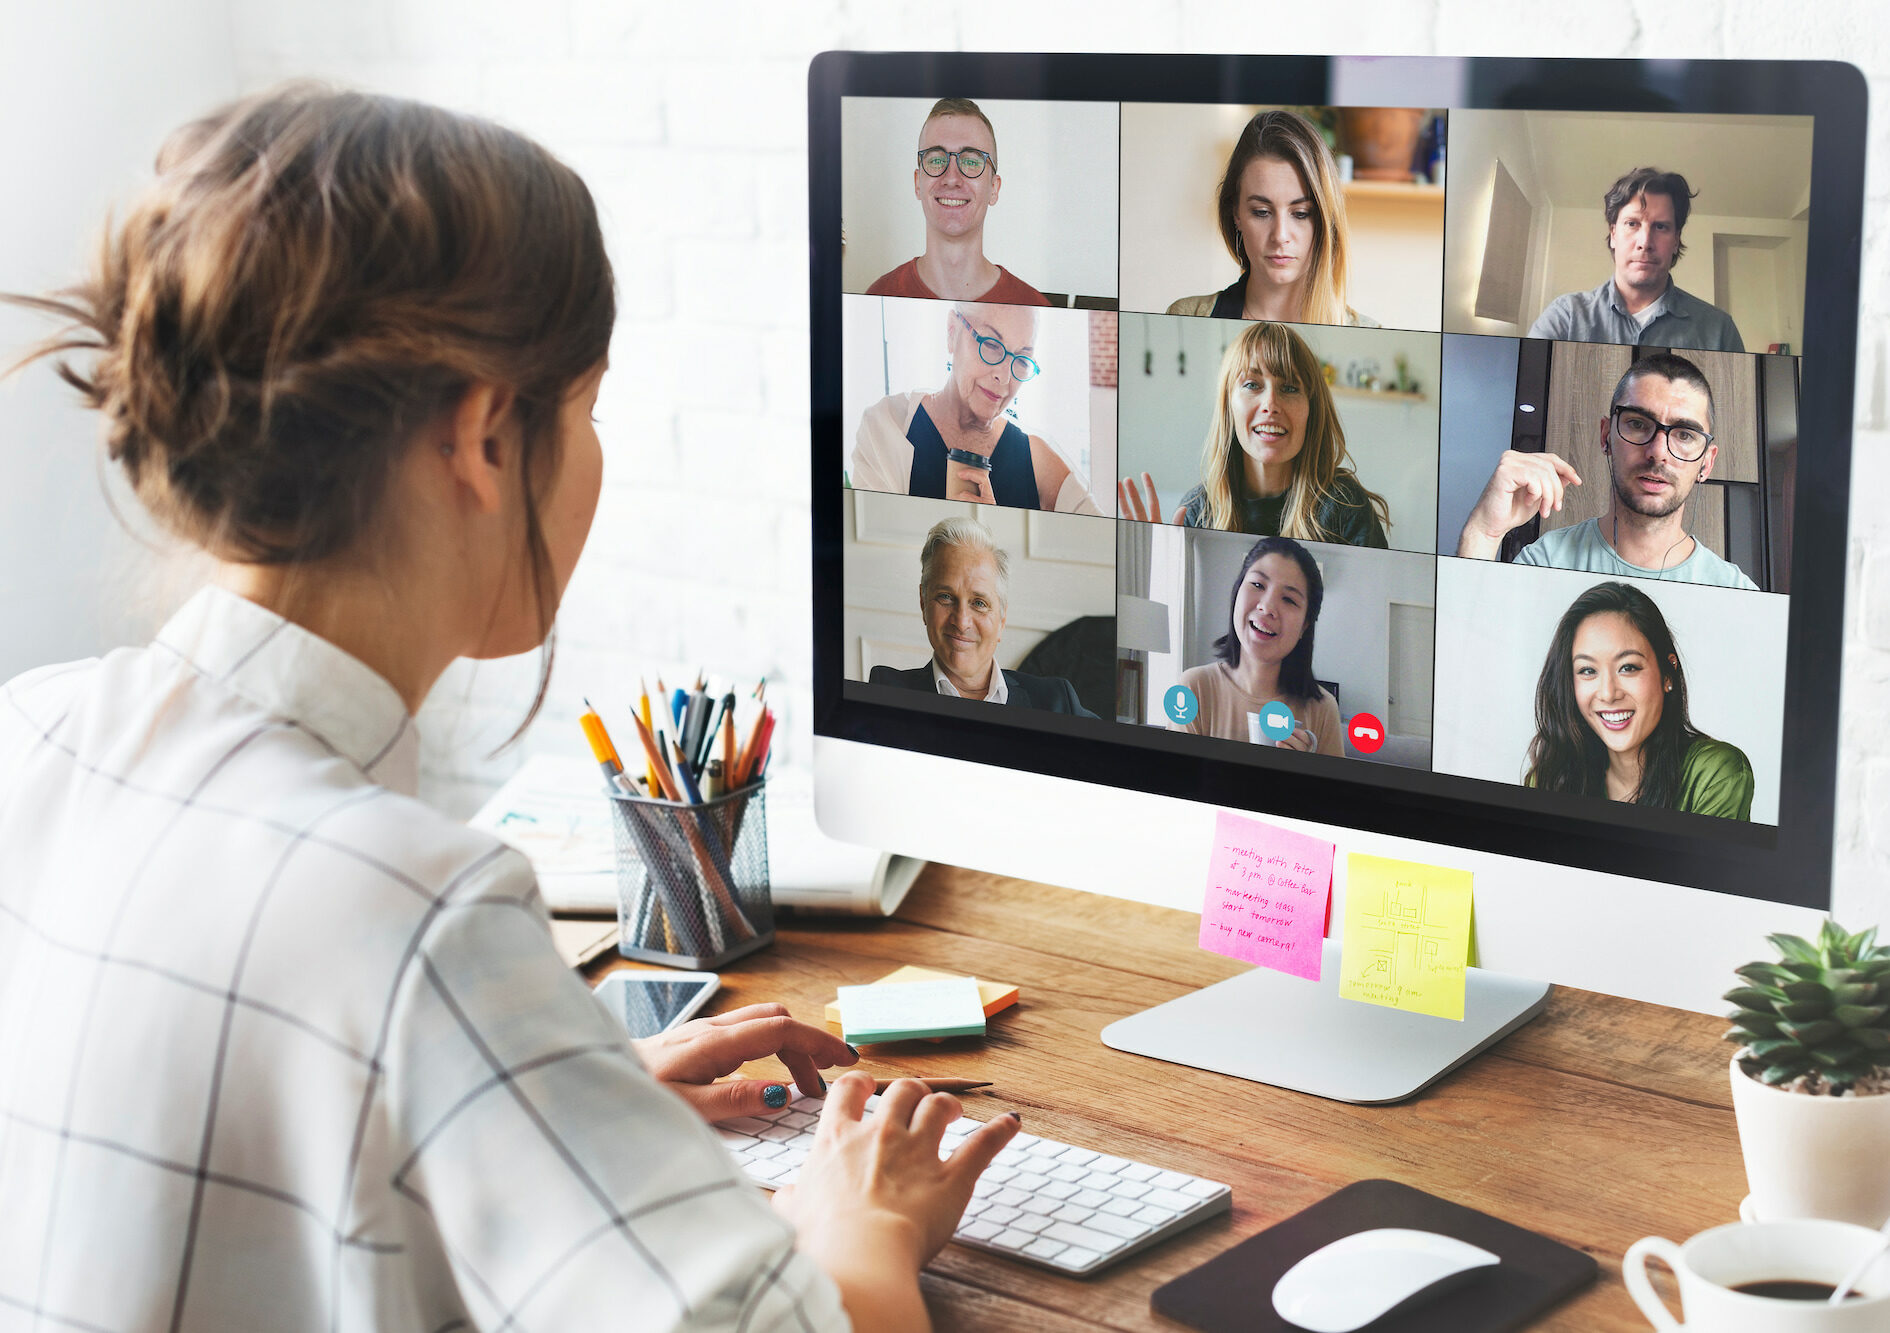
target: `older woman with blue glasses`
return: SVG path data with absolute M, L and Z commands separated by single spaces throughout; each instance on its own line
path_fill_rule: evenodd
M 1020 387 L 1043 370 L 1034 355 L 1039 316 L 1034 308 L 961 302 L 948 307 L 945 320 L 949 374 L 940 389 L 892 394 L 864 412 L 848 469 L 854 488 L 1025 508 L 1099 515 L 1099 508 L 1070 460 L 1048 438 L 1028 433 L 1005 414 Z

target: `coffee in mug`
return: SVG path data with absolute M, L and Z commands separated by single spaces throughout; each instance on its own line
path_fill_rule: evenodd
M 1849 1299 L 1835 1307 L 1827 1303 L 1837 1284 L 1883 1243 L 1881 1232 L 1849 1223 L 1800 1219 L 1774 1222 L 1735 1223 L 1702 1232 L 1681 1246 L 1658 1236 L 1636 1241 L 1623 1260 L 1623 1275 L 1629 1294 L 1656 1330 L 1695 1330 L 1699 1333 L 1863 1333 L 1890 1328 L 1890 1255 L 1866 1272 Z M 1656 1294 L 1645 1268 L 1650 1256 L 1664 1261 L 1678 1279 L 1685 1323 L 1678 1322 Z

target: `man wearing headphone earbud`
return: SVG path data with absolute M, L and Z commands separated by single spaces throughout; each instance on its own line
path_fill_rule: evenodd
M 1653 578 L 1756 590 L 1756 586 L 1744 572 L 1706 547 L 1686 530 L 1685 506 L 1695 487 L 1710 476 L 1718 451 L 1712 434 L 1713 398 L 1710 384 L 1695 363 L 1668 352 L 1637 360 L 1617 383 L 1607 415 L 1598 422 L 1602 449 L 1609 462 L 1612 495 L 1608 515 L 1547 532 L 1516 555 L 1514 563 L 1628 577 Z M 1561 509 L 1566 488 L 1583 482 L 1569 462 L 1552 453 L 1505 451 L 1459 536 L 1459 557 L 1494 559 L 1510 529 Z

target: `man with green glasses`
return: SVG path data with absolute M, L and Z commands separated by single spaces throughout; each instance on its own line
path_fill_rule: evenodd
M 1515 564 L 1750 589 L 1757 587 L 1743 571 L 1691 536 L 1685 522 L 1685 506 L 1695 487 L 1709 476 L 1719 451 L 1713 435 L 1713 397 L 1709 381 L 1694 362 L 1668 352 L 1636 360 L 1617 383 L 1607 416 L 1599 421 L 1602 450 L 1608 461 L 1612 491 L 1608 514 L 1549 531 L 1516 554 Z M 1552 453 L 1505 451 L 1464 526 L 1456 552 L 1459 557 L 1494 559 L 1510 529 L 1561 509 L 1566 488 L 1583 482 L 1570 463 Z
M 867 290 L 868 295 L 973 301 L 1015 305 L 1049 305 L 1045 296 L 984 256 L 983 237 L 986 214 L 998 201 L 1001 184 L 996 158 L 995 130 L 975 101 L 946 97 L 932 107 L 921 129 L 913 186 L 926 223 L 926 251 L 877 279 Z

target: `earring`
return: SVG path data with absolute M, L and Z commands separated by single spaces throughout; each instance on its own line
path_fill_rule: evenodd
M 1665 692 L 1671 693 L 1673 689 L 1673 685 L 1670 683 L 1665 684 Z
M 952 372 L 953 368 L 953 364 L 952 359 L 948 356 L 947 367 L 948 374 Z

